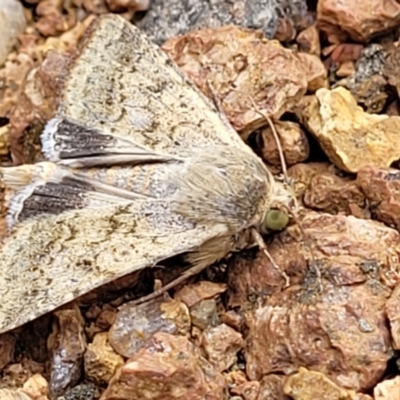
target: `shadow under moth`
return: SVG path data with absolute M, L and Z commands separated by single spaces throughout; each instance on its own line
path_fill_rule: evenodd
M 43 153 L 48 161 L 35 164 L 1 168 L 1 180 L 15 192 L 9 203 L 7 222 L 9 231 L 0 248 L 0 333 L 8 331 L 51 311 L 104 284 L 140 269 L 151 267 L 170 257 L 183 254 L 195 271 L 199 271 L 247 244 L 250 231 L 265 233 L 271 226 L 271 210 L 280 210 L 288 215 L 292 198 L 284 184 L 276 181 L 263 162 L 243 141 L 216 107 L 178 69 L 168 57 L 137 28 L 119 16 L 105 15 L 95 20 L 84 37 L 79 54 L 74 57 L 65 80 L 57 113 L 47 124 L 41 136 Z

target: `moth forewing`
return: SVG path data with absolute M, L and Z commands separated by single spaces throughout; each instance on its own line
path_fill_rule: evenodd
M 243 232 L 253 227 L 261 228 L 266 212 L 275 204 L 287 202 L 288 195 L 274 179 L 263 163 L 240 138 L 215 108 L 173 64 L 164 53 L 139 30 L 119 16 L 105 14 L 92 23 L 79 53 L 72 62 L 64 86 L 57 115 L 47 126 L 41 140 L 45 155 L 52 162 L 46 164 L 51 173 L 43 173 L 41 164 L 2 169 L 4 184 L 16 187 L 17 193 L 10 201 L 13 229 L 0 247 L 0 333 L 13 329 L 46 313 L 106 283 L 137 270 L 154 266 L 161 261 L 178 254 L 188 254 L 188 259 L 197 269 L 205 267 L 227 255 Z M 74 165 L 74 170 L 59 163 Z

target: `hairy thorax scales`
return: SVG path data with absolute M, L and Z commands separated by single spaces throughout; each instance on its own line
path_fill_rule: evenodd
M 249 152 L 233 147 L 220 147 L 201 148 L 197 155 L 191 158 L 184 164 L 182 172 L 178 177 L 177 187 L 179 187 L 173 200 L 173 206 L 176 212 L 198 223 L 205 224 L 213 224 L 220 223 L 226 225 L 229 231 L 234 234 L 242 230 L 259 223 L 268 205 L 272 186 L 274 185 L 273 177 L 259 158 Z

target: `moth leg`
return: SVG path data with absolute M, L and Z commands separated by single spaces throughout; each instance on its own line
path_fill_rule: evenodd
M 182 273 L 182 275 L 150 294 L 133 301 L 133 305 L 138 305 L 158 297 L 162 294 L 188 279 L 190 277 L 198 274 L 206 268 L 216 262 L 222 259 L 234 248 L 235 242 L 234 237 L 227 235 L 229 236 L 218 236 L 207 241 L 196 251 L 187 254 L 185 258 L 192 266 Z
M 259 232 L 255 229 L 252 229 L 251 231 L 254 239 L 257 244 L 259 247 L 264 253 L 273 266 L 281 275 L 284 278 L 285 282 L 285 288 L 289 286 L 290 284 L 290 279 L 286 272 L 281 269 L 276 263 L 273 259 L 271 255 L 268 251 L 265 243 L 262 237 Z
M 152 300 L 160 296 L 169 290 L 172 289 L 192 276 L 199 274 L 203 270 L 208 266 L 201 264 L 192 267 L 185 271 L 184 271 L 182 275 L 172 281 L 149 294 L 138 299 L 131 301 L 130 304 L 135 305 L 139 305 Z

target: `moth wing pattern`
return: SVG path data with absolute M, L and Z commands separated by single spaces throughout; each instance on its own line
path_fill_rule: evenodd
M 96 210 L 90 209 L 73 210 L 53 215 L 43 215 L 20 222 L 4 241 L 0 250 L 1 269 L 0 276 L 0 333 L 6 332 L 57 308 L 97 287 L 137 270 L 155 265 L 162 260 L 200 246 L 210 238 L 224 234 L 224 227 L 216 225 L 212 227 L 196 226 L 186 221 L 180 216 L 169 211 L 164 201 L 140 200 L 123 204 L 104 206 Z
M 249 148 L 230 125 L 225 116 L 219 113 L 214 104 L 195 87 L 161 49 L 153 43 L 136 27 L 118 15 L 102 15 L 91 24 L 81 45 L 81 50 L 70 67 L 68 76 L 64 83 L 58 114 L 48 124 L 42 136 L 43 150 L 49 160 L 76 166 L 107 165 L 148 161 L 160 161 L 193 156 L 199 147 L 217 145 L 231 145 L 252 153 Z
M 48 124 L 42 135 L 43 150 L 51 173 L 38 173 L 42 166 L 35 164 L 27 175 L 35 178 L 26 180 L 24 166 L 0 169 L 2 173 L 18 190 L 9 203 L 14 206 L 13 228 L 0 247 L 0 333 L 8 331 L 51 311 L 99 286 L 137 270 L 152 266 L 169 257 L 187 252 L 196 252 L 203 244 L 218 238 L 226 239 L 231 234 L 225 225 L 217 222 L 211 225 L 197 223 L 175 212 L 170 206 L 169 198 L 176 195 L 177 188 L 168 179 L 181 170 L 183 160 L 196 158 L 200 148 L 233 147 L 251 157 L 256 157 L 215 107 L 173 64 L 164 53 L 133 25 L 116 15 L 104 15 L 92 23 L 81 50 L 73 62 L 65 83 L 58 113 Z M 81 187 L 74 180 L 79 174 Z

